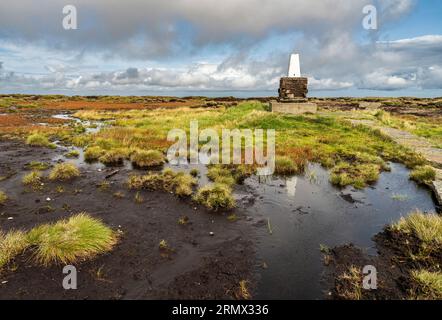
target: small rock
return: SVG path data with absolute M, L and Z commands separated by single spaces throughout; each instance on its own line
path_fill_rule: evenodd
M 7 284 L 9 282 L 7 281 L 2 281 L 1 284 Z
M 13 220 L 13 217 L 8 217 L 7 220 Z
M 51 201 L 51 198 L 47 197 L 46 200 L 46 201 L 50 202 L 48 201 Z
M 210 232 L 209 234 L 210 236 L 214 236 L 214 232 Z

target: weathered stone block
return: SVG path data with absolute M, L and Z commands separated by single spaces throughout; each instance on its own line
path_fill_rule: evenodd
M 295 114 L 316 113 L 317 111 L 317 104 L 315 103 L 301 102 L 285 102 L 272 101 L 270 104 L 272 112 L 291 114 Z
M 297 98 L 306 98 L 308 91 L 308 78 L 302 77 L 284 77 L 280 79 L 279 98 L 282 100 L 289 100 Z

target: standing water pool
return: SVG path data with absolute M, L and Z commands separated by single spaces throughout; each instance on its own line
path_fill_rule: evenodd
M 286 180 L 274 179 L 261 184 L 258 177 L 252 177 L 245 182 L 254 191 L 256 200 L 253 205 L 247 208 L 247 213 L 256 219 L 261 220 L 264 227 L 260 228 L 257 247 L 259 257 L 266 268 L 259 267 L 260 278 L 255 299 L 323 299 L 325 295 L 324 289 L 321 285 L 321 276 L 324 270 L 320 245 L 331 247 L 349 243 L 367 249 L 369 253 L 376 254 L 371 238 L 385 226 L 416 209 L 426 212 L 436 211 L 431 192 L 409 180 L 409 172 L 403 165 L 391 163 L 391 172 L 382 173 L 377 183 L 363 190 L 356 190 L 350 187 L 341 190 L 329 184 L 329 173 L 318 165 L 310 165 L 305 177 L 293 177 Z

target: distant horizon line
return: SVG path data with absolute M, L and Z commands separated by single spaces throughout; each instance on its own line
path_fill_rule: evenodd
M 170 97 L 175 97 L 179 98 L 188 97 L 200 97 L 215 98 L 230 97 L 242 99 L 253 98 L 277 98 L 277 90 L 169 90 L 148 90 L 144 91 L 140 90 L 121 92 L 118 90 L 81 91 L 63 90 L 50 90 L 46 91 L 40 90 L 28 90 L 8 91 L 0 89 L 0 95 L 61 95 L 70 97 L 77 96 L 118 96 L 125 97 L 136 96 L 140 97 L 145 96 Z M 343 90 L 310 90 L 307 98 L 430 98 L 442 98 L 442 89 L 437 89 L 413 90 L 409 89 L 403 90 L 353 90 L 345 89 Z

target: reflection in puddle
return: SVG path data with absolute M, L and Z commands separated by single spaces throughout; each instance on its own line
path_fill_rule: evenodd
M 374 185 L 363 190 L 356 190 L 351 187 L 340 190 L 329 184 L 329 173 L 318 165 L 310 165 L 309 171 L 315 171 L 315 179 L 310 179 L 308 175 L 285 180 L 274 178 L 263 184 L 256 176 L 246 180 L 246 185 L 252 189 L 256 196 L 254 204 L 246 209 L 246 213 L 259 221 L 271 221 L 273 232 L 270 236 L 265 228 L 259 228 L 258 258 L 267 265 L 266 269 L 257 270 L 261 277 L 255 299 L 320 299 L 324 298 L 320 281 L 323 270 L 322 257 L 319 247 L 321 243 L 329 247 L 350 243 L 369 249 L 373 247 L 372 236 L 381 231 L 384 226 L 417 208 L 425 212 L 435 212 L 435 205 L 430 191 L 417 185 L 409 180 L 409 172 L 404 166 L 392 163 L 392 172 L 382 173 L 378 182 Z M 400 192 L 408 201 L 398 201 L 393 195 Z
M 295 176 L 296 177 L 289 178 L 286 182 L 286 187 L 287 193 L 289 196 L 294 197 L 296 193 L 296 187 L 298 178 Z

